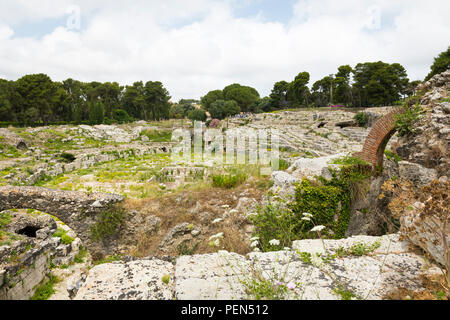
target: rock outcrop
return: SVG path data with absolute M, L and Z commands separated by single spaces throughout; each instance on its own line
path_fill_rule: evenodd
M 424 274 L 438 274 L 438 269 L 410 250 L 408 242 L 399 240 L 399 234 L 381 237 L 356 237 L 343 240 L 306 240 L 293 242 L 293 250 L 267 253 L 251 253 L 247 257 L 224 251 L 212 254 L 179 257 L 174 263 L 152 258 L 101 265 L 93 268 L 75 299 L 97 299 L 116 300 L 120 299 L 205 300 L 235 300 L 254 299 L 251 283 L 261 283 L 265 281 L 272 285 L 292 283 L 294 286 L 282 298 L 297 300 L 337 300 L 342 299 L 338 289 L 349 291 L 355 299 L 359 298 L 373 300 L 382 299 L 385 295 L 401 286 L 413 290 L 423 290 L 418 277 Z M 315 258 L 317 253 L 325 255 L 344 250 L 350 251 L 361 247 L 370 249 L 358 256 L 351 254 L 329 260 Z M 313 257 L 311 262 L 303 257 Z

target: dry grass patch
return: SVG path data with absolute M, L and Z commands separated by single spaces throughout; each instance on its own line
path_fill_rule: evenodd
M 161 222 L 158 231 L 151 235 L 141 232 L 136 235 L 136 245 L 131 254 L 138 257 L 151 256 L 178 256 L 182 254 L 201 254 L 217 252 L 219 250 L 225 250 L 242 254 L 250 252 L 249 242 L 244 231 L 244 226 L 249 223 L 241 212 L 223 215 L 236 207 L 241 197 L 253 198 L 258 202 L 262 201 L 266 191 L 262 186 L 260 179 L 250 179 L 246 183 L 234 189 L 206 188 L 200 188 L 195 190 L 181 191 L 156 198 L 148 199 L 127 199 L 124 204 L 125 210 L 130 211 L 135 210 L 145 217 L 154 216 L 160 218 Z M 174 227 L 187 222 L 194 229 L 202 232 L 196 237 L 180 237 L 182 243 L 176 243 L 166 251 L 162 251 L 159 246 L 167 233 Z M 224 235 L 218 247 L 211 245 L 210 237 L 220 233 Z M 214 224 L 211 222 L 222 217 L 222 222 Z

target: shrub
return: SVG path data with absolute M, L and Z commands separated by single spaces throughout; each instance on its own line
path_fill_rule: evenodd
M 414 127 L 415 123 L 421 119 L 421 115 L 424 111 L 420 105 L 416 105 L 411 107 L 408 107 L 404 113 L 397 114 L 394 118 L 396 123 L 396 129 L 399 135 L 399 136 L 403 136 L 412 135 L 416 133 L 416 131 Z
M 295 198 L 295 203 L 291 206 L 297 216 L 299 221 L 295 227 L 294 231 L 300 239 L 305 238 L 312 238 L 316 237 L 316 233 L 310 233 L 310 230 L 315 226 L 309 221 L 300 220 L 303 213 L 308 213 L 312 214 L 316 225 L 322 225 L 327 227 L 325 236 L 331 237 L 335 235 L 340 238 L 344 236 L 346 229 L 342 233 L 340 225 L 347 225 L 346 216 L 346 205 L 342 203 L 345 198 L 343 190 L 337 186 L 329 185 L 314 184 L 310 180 L 304 179 L 296 189 Z
M 209 128 L 217 128 L 219 127 L 221 123 L 219 119 L 213 119 L 209 124 Z
M 97 221 L 91 228 L 91 235 L 93 239 L 98 241 L 110 236 L 115 235 L 124 222 L 125 216 L 125 210 L 122 208 L 112 207 L 101 213 Z
M 292 241 L 298 238 L 294 230 L 298 224 L 298 220 L 294 213 L 290 209 L 285 207 L 280 204 L 274 204 L 270 203 L 266 206 L 258 209 L 258 213 L 250 218 L 255 227 L 254 236 L 259 238 L 259 244 L 262 251 L 266 252 L 273 251 L 277 251 L 285 247 L 289 247 L 292 245 Z M 279 245 L 271 245 L 270 242 L 275 239 L 281 242 Z
M 350 211 L 351 201 L 359 197 L 361 192 L 365 191 L 365 181 L 372 175 L 371 166 L 366 164 L 357 158 L 346 157 L 335 161 L 339 163 L 354 162 L 358 164 L 342 164 L 339 169 L 330 169 L 332 176 L 332 180 L 327 180 L 319 176 L 320 183 L 313 183 L 305 178 L 296 189 L 295 200 L 291 207 L 295 214 L 301 219 L 301 215 L 306 212 L 313 215 L 313 219 L 316 225 L 322 225 L 327 227 L 324 236 L 339 239 L 344 237 L 347 230 L 350 218 Z M 317 235 L 309 232 L 314 226 L 311 222 L 303 221 L 294 230 L 300 239 L 317 237 Z
M 240 172 L 236 173 L 214 175 L 212 177 L 212 183 L 213 187 L 218 188 L 232 189 L 233 188 L 241 184 L 246 181 L 247 177 L 248 176 L 244 173 Z
M 398 163 L 403 160 L 402 159 L 399 155 L 389 150 L 385 150 L 385 154 L 388 160 L 394 160 L 395 163 Z
M 114 113 L 113 117 L 119 124 L 133 122 L 134 119 L 124 110 L 122 109 L 118 109 L 114 111 Z
M 360 127 L 366 127 L 368 123 L 368 117 L 366 113 L 362 112 L 357 112 L 354 118 Z
M 196 109 L 197 110 L 190 111 L 188 114 L 188 119 L 190 119 L 192 121 L 200 121 L 205 122 L 207 118 L 206 112 L 204 110 Z

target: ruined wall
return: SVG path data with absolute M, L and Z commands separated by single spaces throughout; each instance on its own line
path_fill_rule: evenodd
M 12 209 L 34 209 L 51 214 L 58 218 L 70 227 L 80 238 L 91 253 L 108 251 L 108 247 L 114 244 L 107 244 L 91 241 L 90 230 L 91 226 L 97 221 L 98 214 L 114 204 L 123 201 L 123 197 L 119 195 L 95 193 L 89 194 L 81 192 L 71 191 L 54 190 L 37 187 L 22 187 L 6 186 L 0 188 L 0 211 Z

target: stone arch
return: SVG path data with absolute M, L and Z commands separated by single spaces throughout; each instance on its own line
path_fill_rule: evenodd
M 374 169 L 379 168 L 383 166 L 384 155 L 385 149 L 388 143 L 391 138 L 396 132 L 396 125 L 395 116 L 404 112 L 404 108 L 398 108 L 383 117 L 376 122 L 369 133 L 365 141 L 363 148 L 361 152 L 354 154 L 358 157 L 370 163 Z
M 33 209 L 53 215 L 69 226 L 78 236 L 91 253 L 101 253 L 105 251 L 103 244 L 91 241 L 90 231 L 91 227 L 97 220 L 97 215 L 114 204 L 123 201 L 123 197 L 119 195 L 97 193 L 89 194 L 81 192 L 71 191 L 55 190 L 38 187 L 27 187 L 5 186 L 0 188 L 0 212 L 5 210 L 16 209 Z

